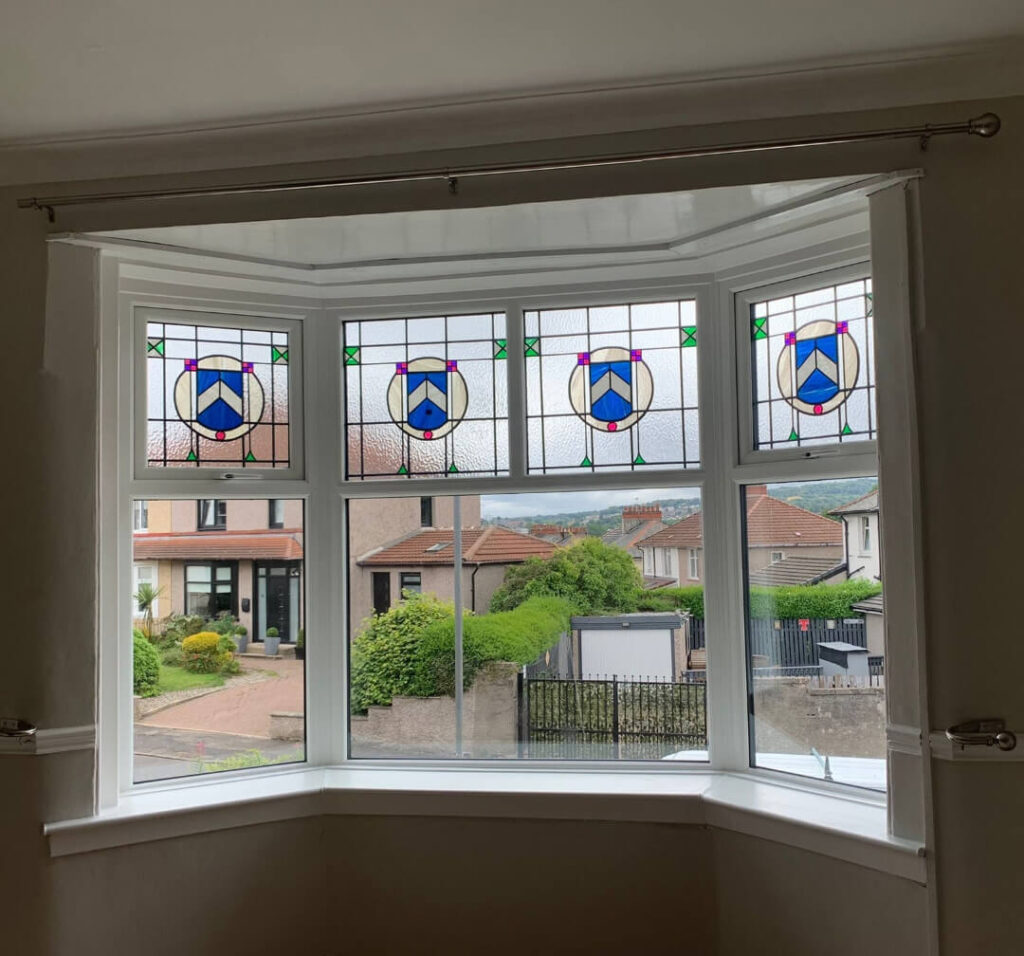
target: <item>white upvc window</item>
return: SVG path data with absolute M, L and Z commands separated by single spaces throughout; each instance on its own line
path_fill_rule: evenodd
M 475 289 L 427 293 L 418 300 L 355 305 L 262 298 L 256 308 L 241 295 L 235 309 L 216 296 L 169 308 L 161 291 L 146 291 L 144 282 L 116 294 L 104 317 L 106 381 L 118 381 L 119 391 L 105 396 L 107 410 L 135 407 L 135 416 L 104 436 L 105 499 L 110 513 L 124 514 L 104 537 L 102 633 L 123 634 L 132 607 L 122 599 L 130 544 L 127 499 L 219 501 L 253 498 L 247 476 L 259 476 L 259 498 L 301 501 L 305 510 L 303 632 L 309 635 L 305 762 L 314 767 L 394 768 L 394 761 L 353 754 L 350 707 L 352 615 L 362 599 L 372 615 L 372 559 L 355 545 L 352 504 L 374 499 L 397 511 L 408 500 L 414 535 L 462 528 L 464 560 L 475 542 L 466 512 L 476 497 L 544 494 L 561 497 L 563 511 L 576 493 L 629 493 L 642 499 L 700 499 L 704 544 L 687 552 L 689 578 L 703 581 L 707 671 L 706 744 L 687 760 L 606 763 L 624 770 L 685 774 L 702 762 L 705 771 L 748 772 L 751 768 L 748 670 L 743 497 L 746 486 L 879 475 L 876 405 L 884 411 L 886 398 L 865 385 L 866 418 L 845 417 L 822 382 L 817 394 L 798 392 L 809 333 L 802 333 L 799 298 L 830 288 L 833 309 L 871 288 L 864 244 L 841 250 L 687 281 L 639 279 L 488 295 Z M 100 727 L 100 806 L 110 808 L 133 789 L 130 666 L 122 655 L 101 657 L 101 693 L 118 699 Z M 195 327 L 285 334 L 285 340 L 231 342 L 230 361 L 209 362 L 201 349 L 189 351 L 181 382 L 165 376 L 159 415 L 131 384 L 145 379 L 156 322 L 166 358 L 174 334 Z M 755 319 L 774 317 L 787 297 L 797 339 L 788 343 L 791 391 L 771 394 L 780 377 L 777 351 L 754 382 L 750 371 L 764 356 L 752 331 Z M 608 337 L 609 315 L 628 311 L 627 327 L 643 344 L 578 347 L 578 329 L 558 341 L 548 314 L 563 313 Z M 395 328 L 444 319 L 428 357 L 400 342 L 407 355 L 394 358 Z M 460 496 L 463 520 L 435 518 L 431 529 L 420 520 L 420 499 L 449 500 Z M 271 382 L 287 397 L 287 419 L 255 436 L 267 401 Z M 245 349 L 267 344 L 267 375 L 257 387 L 247 379 Z M 491 415 L 469 416 L 464 391 L 483 380 L 489 390 Z M 469 607 L 471 588 L 485 588 L 486 566 L 466 563 L 461 581 L 463 606 Z M 669 403 L 648 378 L 655 367 L 670 369 L 673 399 Z M 840 388 L 854 388 L 851 352 L 839 348 Z M 433 757 L 416 765 L 451 769 L 494 765 Z M 159 429 L 177 415 L 192 429 L 182 440 Z M 628 409 L 613 397 L 628 365 L 631 402 Z M 210 386 L 220 390 L 227 409 L 208 416 Z M 471 341 L 473 354 L 439 355 L 443 346 Z M 905 459 L 895 450 L 887 469 L 897 480 Z M 910 357 L 896 349 L 877 365 L 906 363 Z M 565 758 L 525 769 L 572 769 Z M 657 353 L 667 342 L 671 330 L 674 367 Z M 640 437 L 626 452 L 615 440 L 628 432 Z M 440 541 L 425 549 L 454 555 L 453 543 Z M 431 589 L 432 567 L 421 574 L 421 591 Z M 824 369 L 834 346 L 816 347 Z M 758 771 L 758 779 L 776 779 L 784 769 Z M 238 614 L 246 599 L 239 567 Z M 369 597 L 357 595 L 358 579 L 368 581 Z M 286 352 L 287 378 L 274 371 Z M 904 333 L 889 331 L 883 338 L 890 346 Z M 351 403 L 366 397 L 358 419 Z M 564 442 L 555 416 L 568 423 Z M 660 422 L 677 422 L 666 438 Z M 133 448 L 131 456 L 118 458 L 116 448 Z
M 774 563 L 783 560 L 784 556 L 784 552 L 780 551 L 771 551 L 771 562 Z
M 860 533 L 861 551 L 864 553 L 870 553 L 872 549 L 871 520 L 870 517 L 865 515 L 860 517 Z
M 158 583 L 158 566 L 154 564 L 144 564 L 134 563 L 132 567 L 132 598 L 135 616 L 141 616 L 144 612 L 144 608 L 140 607 L 137 598 L 141 585 L 148 585 L 158 592 L 158 596 L 153 601 L 151 610 L 153 618 L 160 618 L 160 601 Z
M 149 521 L 149 503 L 145 500 L 136 500 L 132 502 L 132 527 L 134 532 L 143 532 L 148 531 Z

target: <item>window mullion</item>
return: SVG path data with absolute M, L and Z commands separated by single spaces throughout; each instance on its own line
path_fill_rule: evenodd
M 524 312 L 520 301 L 510 301 L 506 307 L 508 415 L 509 475 L 514 480 L 525 476 L 527 443 L 526 408 L 526 374 L 524 344 Z

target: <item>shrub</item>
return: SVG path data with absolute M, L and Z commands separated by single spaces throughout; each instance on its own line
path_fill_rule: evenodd
M 463 676 L 465 689 L 471 685 L 476 674 L 485 663 L 493 661 L 506 661 L 524 665 L 536 660 L 542 653 L 557 643 L 561 634 L 569 629 L 571 608 L 567 600 L 551 597 L 533 597 L 512 611 L 500 612 L 479 616 L 465 615 L 463 621 Z M 436 622 L 424 631 L 418 644 L 413 693 L 417 696 L 453 695 L 455 690 L 455 656 L 454 619 Z
M 216 619 L 206 621 L 202 630 L 214 632 L 223 635 L 235 633 L 239 624 L 234 617 L 229 612 L 225 611 L 219 614 Z
M 160 651 L 160 657 L 161 661 L 165 666 L 180 667 L 184 667 L 184 656 L 180 645 L 173 644 Z
M 159 680 L 160 662 L 157 651 L 141 633 L 136 631 L 133 635 L 133 690 L 134 694 L 145 697 L 155 696 Z
M 297 633 L 296 646 L 299 647 L 304 647 L 305 643 L 305 635 L 304 628 L 300 628 Z
M 353 645 L 352 672 L 352 710 L 361 713 L 370 705 L 388 705 L 395 695 L 436 696 L 454 694 L 454 611 L 452 605 L 442 603 L 430 595 L 411 595 L 407 601 L 372 619 Z M 534 597 L 513 611 L 474 616 L 467 613 L 463 618 L 464 682 L 469 687 L 479 669 L 490 660 L 528 664 L 557 642 L 561 633 L 569 628 L 569 603 L 554 597 Z
M 180 643 L 187 637 L 203 631 L 205 627 L 205 619 L 197 615 L 171 615 L 163 621 L 162 633 L 156 643 L 161 646 L 165 646 L 176 643 Z
M 279 629 L 272 626 L 267 628 L 265 633 L 267 637 L 275 638 L 279 636 Z
M 502 586 L 493 594 L 490 610 L 496 612 L 513 610 L 530 598 L 544 596 L 561 598 L 568 603 L 573 613 L 590 614 L 606 611 L 627 612 L 636 610 L 641 577 L 632 559 L 624 550 L 608 545 L 596 538 L 586 538 L 569 547 L 559 549 L 548 559 L 532 558 L 521 564 L 508 566 Z
M 687 587 L 665 588 L 643 592 L 638 596 L 637 609 L 643 611 L 665 611 L 686 610 L 695 618 L 704 618 L 703 589 L 701 585 Z
M 230 638 L 212 631 L 204 631 L 187 637 L 182 643 L 183 665 L 186 669 L 196 673 L 216 673 L 228 669 L 233 662 L 233 652 L 225 647 L 221 642 L 225 641 L 234 646 Z
M 440 602 L 433 595 L 415 595 L 382 614 L 373 617 L 364 623 L 364 629 L 354 641 L 352 650 L 351 699 L 353 711 L 364 712 L 369 705 L 389 703 L 393 695 L 412 693 L 416 677 L 416 650 L 425 628 L 439 621 L 453 620 L 453 605 Z
M 248 632 L 246 627 L 240 624 L 235 627 L 235 634 L 241 637 L 247 636 Z

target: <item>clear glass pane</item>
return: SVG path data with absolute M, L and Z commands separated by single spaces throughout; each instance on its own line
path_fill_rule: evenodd
M 752 344 L 753 439 L 756 450 L 828 444 L 875 439 L 876 429 L 874 386 L 875 364 L 871 328 L 873 321 L 868 281 L 862 281 L 825 287 L 808 292 L 752 304 L 750 311 L 750 333 Z
M 305 760 L 305 603 L 303 550 L 303 501 L 280 500 L 288 530 L 269 528 L 270 503 L 263 499 L 218 502 L 225 517 L 223 530 L 200 529 L 202 513 L 195 500 L 148 500 L 148 530 L 133 534 L 134 764 L 135 783 Z M 249 544 L 248 553 L 238 551 L 239 538 Z
M 348 504 L 350 629 L 353 636 L 350 693 L 350 752 L 353 757 L 627 760 L 707 760 L 700 489 L 677 488 L 594 492 L 461 496 L 461 611 L 456 611 L 454 501 L 450 496 L 432 499 L 432 527 L 423 528 L 421 498 L 350 500 Z M 461 736 L 457 740 L 455 638 L 457 612 L 461 620 L 464 664 Z
M 344 324 L 343 367 L 346 402 L 346 474 L 350 479 L 498 475 L 507 473 L 507 432 L 499 427 L 507 409 L 507 340 L 503 313 L 350 322 Z
M 147 466 L 156 467 L 287 468 L 290 464 L 287 428 L 289 417 L 288 364 L 291 358 L 289 333 L 254 330 L 242 327 L 219 327 L 148 321 L 145 338 L 138 346 L 146 356 Z
M 686 437 L 683 409 L 697 409 L 697 327 L 695 302 L 688 300 L 595 307 L 545 310 L 527 315 L 526 358 L 527 365 L 528 471 L 535 474 L 565 469 L 635 471 L 658 467 L 700 467 L 699 442 Z
M 753 698 L 754 766 L 881 790 L 886 788 L 884 621 L 880 558 L 880 527 L 877 478 L 864 478 L 749 486 L 745 488 L 748 607 L 747 638 Z

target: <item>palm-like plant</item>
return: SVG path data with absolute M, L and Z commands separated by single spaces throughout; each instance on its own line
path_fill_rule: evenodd
M 162 587 L 158 588 L 149 582 L 140 582 L 137 590 L 133 596 L 135 602 L 144 619 L 144 628 L 147 638 L 152 637 L 153 613 L 154 606 L 163 591 Z

